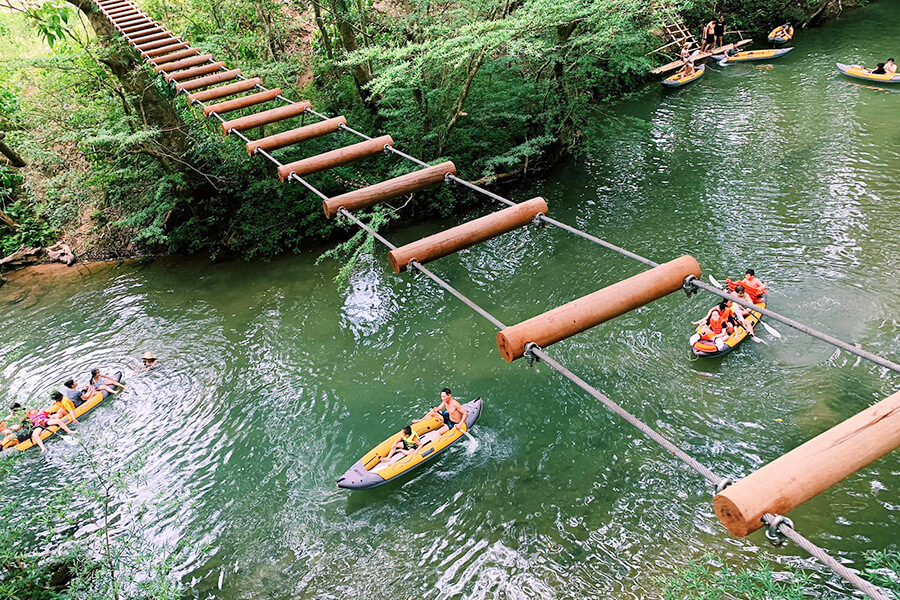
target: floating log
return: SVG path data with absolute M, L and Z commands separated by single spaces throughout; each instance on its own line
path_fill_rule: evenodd
M 141 56 L 146 59 L 159 57 L 181 49 L 187 49 L 191 46 L 186 42 L 180 42 L 148 51 L 141 52 Z M 200 52 L 200 50 L 192 47 L 191 51 Z
M 422 264 L 430 262 L 504 234 L 529 224 L 540 214 L 547 215 L 547 204 L 542 197 L 532 199 L 476 219 L 392 250 L 387 255 L 395 274 L 405 271 L 410 262 L 414 260 Z
M 142 37 L 131 40 L 129 40 L 133 45 L 137 45 L 145 43 L 154 41 L 160 39 L 172 37 L 171 32 L 163 31 L 146 35 Z
M 261 83 L 261 79 L 256 77 L 204 91 L 193 93 L 188 95 L 188 102 L 192 103 L 195 101 L 204 102 L 243 92 L 248 91 Z
M 194 56 L 201 52 L 200 49 L 188 47 L 186 49 L 155 57 L 148 61 L 151 66 L 158 67 L 161 65 L 169 63 L 186 58 Z M 188 46 L 188 44 L 184 42 L 184 46 Z
M 251 141 L 246 144 L 248 154 L 253 156 L 257 148 L 268 151 L 299 143 L 306 140 L 323 136 L 337 131 L 341 124 L 346 124 L 346 119 L 342 115 L 330 119 L 284 132 L 265 137 L 258 140 Z
M 526 350 L 526 344 L 532 343 L 545 347 L 565 339 L 681 289 L 687 276 L 692 275 L 699 279 L 701 275 L 700 265 L 693 256 L 685 255 L 619 282 L 515 325 L 508 327 L 497 334 L 498 347 L 504 359 L 510 362 L 523 356 Z
M 744 537 L 764 526 L 761 519 L 765 513 L 785 515 L 810 499 L 864 467 L 900 447 L 900 391 L 819 435 L 733 484 L 715 496 L 713 502 L 715 513 L 723 525 L 735 536 Z
M 218 72 L 222 70 L 225 66 L 224 62 L 215 62 L 194 68 L 165 75 L 166 82 L 175 82 L 194 78 Z
M 242 74 L 240 69 L 233 69 L 209 75 L 188 81 L 176 84 L 176 91 L 178 92 L 195 90 L 235 79 Z
M 212 54 L 201 54 L 203 55 L 193 56 L 173 62 L 166 63 L 153 67 L 157 73 L 170 72 L 188 68 L 206 63 L 212 59 Z
M 303 114 L 307 108 L 311 108 L 311 103 L 307 101 L 300 102 L 275 108 L 221 123 L 223 131 L 226 135 L 232 130 L 242 130 L 276 122 L 297 116 Z
M 157 48 L 163 47 L 171 44 L 174 42 L 179 42 L 184 41 L 179 38 L 168 38 L 170 39 L 165 39 L 147 43 L 136 47 L 140 51 L 151 50 Z
M 384 151 L 386 145 L 395 145 L 390 135 L 380 136 L 380 137 L 347 146 L 280 166 L 277 170 L 281 181 L 284 181 L 293 173 L 300 177 L 312 174 L 368 158 Z
M 442 183 L 447 174 L 456 174 L 455 165 L 450 161 L 416 171 L 363 188 L 324 200 L 323 204 L 326 217 L 330 219 L 337 215 L 338 211 L 342 208 L 349 210 L 357 210 L 394 199 L 398 197 Z
M 229 112 L 271 101 L 281 94 L 281 88 L 277 88 L 269 90 L 210 105 L 203 108 L 204 116 L 208 117 L 210 113 L 215 112 L 220 115 Z
M 544 198 L 537 197 L 424 238 L 393 250 L 388 255 L 390 263 L 396 274 L 405 271 L 410 262 L 414 260 L 421 264 L 433 261 L 506 233 L 531 223 L 538 214 L 547 214 L 548 208 Z

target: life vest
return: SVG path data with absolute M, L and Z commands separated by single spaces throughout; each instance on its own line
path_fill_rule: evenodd
M 401 435 L 401 439 L 405 444 L 407 449 L 413 448 L 417 447 L 419 442 L 419 436 L 414 432 L 409 436 Z
M 766 293 L 766 288 L 764 283 L 759 279 L 754 277 L 752 282 L 747 280 L 747 278 L 742 279 L 739 284 L 744 286 L 746 292 L 754 303 L 758 302 L 759 297 Z
M 725 325 L 729 320 L 733 314 L 733 310 L 732 307 L 728 307 L 723 310 L 719 311 L 719 315 L 717 319 L 714 315 L 710 315 L 708 322 L 710 329 L 716 334 L 721 333 Z
M 49 417 L 48 413 L 44 411 L 37 411 L 37 412 L 28 416 L 34 426 L 43 427 Z

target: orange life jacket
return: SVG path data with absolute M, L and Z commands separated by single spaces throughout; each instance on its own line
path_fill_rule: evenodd
M 760 296 L 766 293 L 766 288 L 764 283 L 759 279 L 754 277 L 752 281 L 748 281 L 746 277 L 740 281 L 739 284 L 744 286 L 746 292 L 754 303 L 758 302 Z
M 725 324 L 728 320 L 728 314 L 729 310 L 727 307 L 725 310 L 721 311 L 717 317 L 714 315 L 710 315 L 708 322 L 710 329 L 716 334 L 721 333 Z

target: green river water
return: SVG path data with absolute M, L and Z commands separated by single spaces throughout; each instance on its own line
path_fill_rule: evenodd
M 743 565 L 764 553 L 813 574 L 815 595 L 850 595 L 847 588 L 795 546 L 768 550 L 761 531 L 742 541 L 729 536 L 712 514 L 710 490 L 702 480 L 544 365 L 508 364 L 499 357 L 491 325 L 423 278 L 392 274 L 382 248 L 357 270 L 346 289 L 333 284 L 337 263 L 314 264 L 321 249 L 260 264 L 168 260 L 56 281 L 18 279 L 0 289 L 0 390 L 8 400 L 37 398 L 72 374 L 82 377 L 90 367 L 127 368 L 148 348 L 160 356 L 164 367 L 145 375 L 130 375 L 130 390 L 94 411 L 80 426 L 84 436 L 113 427 L 119 438 L 113 450 L 98 451 L 114 462 L 145 456 L 137 496 L 166 498 L 158 520 L 144 533 L 156 542 L 192 541 L 175 573 L 195 598 L 430 598 L 660 598 L 659 578 L 710 552 L 722 564 Z M 835 72 L 835 61 L 873 63 L 900 52 L 892 24 L 900 20 L 900 3 L 883 1 L 798 36 L 795 51 L 775 63 L 711 66 L 702 80 L 674 92 L 653 84 L 598 118 L 622 119 L 623 131 L 586 159 L 569 163 L 513 194 L 517 200 L 544 195 L 554 217 L 661 262 L 689 252 L 721 280 L 752 265 L 774 290 L 769 307 L 891 359 L 900 356 L 900 292 L 893 278 L 900 258 L 900 129 L 897 124 L 900 90 L 862 85 Z M 691 361 L 686 340 L 713 297 L 678 293 L 549 348 L 564 364 L 718 473 L 738 478 L 897 390 L 900 378 L 780 325 L 785 339 L 745 345 L 721 360 Z M 508 325 L 642 271 L 641 265 L 558 230 L 528 228 L 441 260 L 432 269 Z M 865 550 L 900 548 L 900 455 L 894 452 L 791 513 L 798 530 L 854 567 L 862 567 Z M 411 478 L 368 492 L 337 490 L 335 480 L 368 449 L 433 404 L 445 385 L 460 399 L 485 398 L 484 414 L 472 432 L 480 443 L 462 442 Z M 67 461 L 72 447 L 51 440 L 46 456 L 31 452 L 5 485 L 4 500 L 36 507 L 43 489 L 70 485 L 85 476 Z M 396 244 L 411 241 L 452 224 L 432 222 L 386 232 Z M 486 202 L 459 221 L 499 208 Z

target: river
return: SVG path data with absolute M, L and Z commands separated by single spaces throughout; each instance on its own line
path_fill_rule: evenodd
M 145 534 L 155 541 L 190 540 L 190 549 L 175 568 L 179 579 L 195 598 L 233 600 L 255 598 L 661 598 L 663 577 L 710 553 L 719 564 L 745 565 L 763 554 L 812 574 L 815 594 L 849 597 L 849 589 L 795 546 L 768 550 L 762 532 L 736 541 L 711 514 L 711 490 L 696 476 L 543 364 L 507 363 L 499 357 L 492 326 L 421 276 L 393 275 L 382 248 L 355 270 L 349 286 L 335 286 L 336 262 L 316 264 L 319 248 L 264 263 L 214 264 L 196 258 L 101 269 L 86 277 L 16 279 L 0 289 L 0 389 L 8 400 L 37 399 L 71 375 L 82 377 L 91 366 L 130 370 L 146 349 L 160 355 L 162 367 L 145 375 L 128 374 L 129 390 L 95 410 L 79 427 L 87 442 L 112 430 L 117 440 L 99 456 L 123 464 L 140 456 L 138 498 L 163 500 Z M 517 200 L 544 195 L 554 217 L 660 262 L 691 252 L 708 273 L 724 280 L 751 265 L 774 290 L 769 307 L 895 361 L 900 353 L 900 291 L 893 279 L 900 256 L 898 89 L 870 87 L 838 75 L 834 62 L 874 62 L 899 53 L 893 29 L 882 26 L 900 20 L 900 3 L 878 2 L 819 29 L 798 32 L 795 51 L 772 63 L 712 66 L 702 80 L 675 91 L 652 84 L 597 117 L 619 125 L 589 156 L 569 162 L 513 194 Z M 762 334 L 768 345 L 747 343 L 721 360 L 691 361 L 687 345 L 691 325 L 713 302 L 702 292 L 688 299 L 680 292 L 548 349 L 557 359 L 718 473 L 738 478 L 897 390 L 898 376 L 777 324 L 783 340 Z M 508 325 L 642 271 L 641 265 L 558 230 L 528 228 L 441 260 L 432 269 Z M 792 512 L 797 530 L 859 569 L 868 549 L 898 549 L 900 455 L 894 452 Z M 369 448 L 434 403 L 445 385 L 460 399 L 485 398 L 483 417 L 473 430 L 479 447 L 466 440 L 404 482 L 365 492 L 339 491 L 334 481 Z M 68 460 L 73 447 L 51 440 L 46 456 L 31 452 L 6 484 L 5 501 L 40 507 L 41 489 L 74 485 L 87 475 Z M 451 225 L 434 221 L 386 233 L 398 245 Z M 458 221 L 500 208 L 486 203 Z

